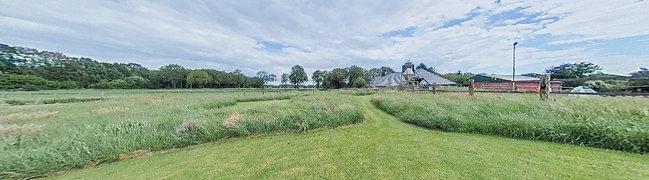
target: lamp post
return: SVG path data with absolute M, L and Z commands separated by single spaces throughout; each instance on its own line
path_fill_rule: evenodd
M 514 42 L 513 45 L 513 59 L 512 76 L 512 91 L 515 91 L 516 90 L 515 79 L 515 58 L 516 46 L 518 43 L 519 42 Z

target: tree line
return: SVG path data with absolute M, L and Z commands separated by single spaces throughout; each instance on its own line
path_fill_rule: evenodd
M 36 90 L 45 89 L 61 89 L 84 88 L 110 89 L 117 88 L 123 89 L 148 88 L 192 88 L 196 87 L 223 88 L 261 88 L 268 82 L 275 80 L 275 75 L 260 71 L 257 76 L 251 77 L 246 76 L 239 70 L 228 72 L 211 69 L 188 69 L 176 64 L 170 64 L 162 67 L 157 70 L 150 70 L 136 63 L 108 63 L 98 62 L 88 58 L 69 57 L 59 53 L 38 50 L 20 47 L 11 47 L 0 43 L 0 89 Z
M 212 69 L 189 69 L 177 64 L 171 64 L 163 66 L 157 70 L 150 70 L 136 63 L 108 63 L 98 62 L 88 58 L 69 57 L 60 53 L 44 51 L 20 47 L 16 47 L 0 44 L 0 89 L 34 90 L 47 89 L 93 88 L 102 89 L 171 88 L 264 88 L 268 82 L 280 80 L 282 87 L 286 88 L 290 84 L 297 89 L 310 79 L 301 65 L 292 66 L 290 73 L 283 73 L 279 77 L 261 70 L 253 77 L 245 76 L 240 70 L 229 72 Z M 587 62 L 567 63 L 547 68 L 546 73 L 550 74 L 553 79 L 565 81 L 564 85 L 569 87 L 582 86 L 588 86 L 600 91 L 626 91 L 630 90 L 649 91 L 649 70 L 644 68 L 632 73 L 630 77 L 600 73 L 602 68 L 595 64 Z M 345 68 L 336 68 L 329 70 L 317 70 L 310 74 L 316 88 L 323 89 L 356 88 L 366 88 L 373 78 L 389 75 L 396 72 L 390 67 L 371 68 L 368 69 L 353 65 Z M 459 84 L 466 84 L 475 74 L 470 72 L 444 73 L 438 73 L 434 68 L 421 63 L 416 66 L 409 61 L 402 66 L 401 72 L 408 68 L 425 70 Z M 525 76 L 539 77 L 539 73 L 526 73 Z

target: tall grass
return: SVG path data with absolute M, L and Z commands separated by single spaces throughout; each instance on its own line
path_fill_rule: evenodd
M 185 94 L 177 93 L 164 98 L 156 94 L 150 95 L 134 95 L 114 96 L 109 99 L 100 101 L 70 104 L 63 106 L 11 106 L 7 109 L 0 109 L 0 116 L 12 124 L 1 124 L 3 134 L 0 140 L 0 179 L 13 178 L 31 178 L 40 177 L 49 173 L 101 163 L 115 161 L 128 156 L 134 152 L 147 152 L 187 146 L 227 138 L 279 132 L 302 132 L 317 128 L 341 126 L 361 122 L 363 115 L 348 95 L 325 95 L 319 94 L 308 96 L 293 94 L 286 96 L 279 96 L 247 98 L 243 101 L 270 100 L 234 105 L 212 104 L 205 105 L 206 101 L 222 102 L 232 104 L 243 98 L 237 93 L 204 94 L 198 93 Z M 32 118 L 31 112 L 59 112 L 54 115 Z M 275 101 L 271 99 L 285 99 L 292 96 L 291 101 Z M 29 118 L 23 118 L 24 114 L 29 114 Z
M 409 123 L 429 128 L 452 132 L 462 132 L 495 135 L 525 139 L 539 140 L 611 149 L 645 154 L 649 153 L 649 102 L 645 99 L 617 98 L 595 98 L 579 99 L 567 97 L 555 97 L 554 101 L 544 102 L 538 101 L 536 96 L 512 94 L 481 94 L 476 97 L 470 97 L 457 93 L 444 93 L 438 96 L 419 94 L 386 94 L 373 97 L 372 102 L 379 108 Z
M 45 104 L 46 104 L 68 103 L 85 102 L 104 100 L 104 98 L 64 98 L 62 99 L 47 99 L 41 100 L 40 99 L 40 103 Z M 17 100 L 13 99 L 15 100 L 5 100 L 5 103 L 12 105 L 20 105 L 35 104 L 39 102 L 39 101 L 35 100 Z
M 50 99 L 42 100 L 41 102 L 44 104 L 48 104 L 65 103 L 71 103 L 82 102 L 97 101 L 105 99 L 103 98 L 66 98 L 62 99 Z

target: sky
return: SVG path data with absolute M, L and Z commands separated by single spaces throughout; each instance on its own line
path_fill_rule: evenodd
M 423 63 L 441 72 L 461 72 L 512 74 L 513 42 L 519 42 L 516 48 L 516 74 L 533 72 L 540 73 L 550 66 L 585 61 L 603 66 L 603 72 L 624 75 L 649 65 L 649 0 L 600 0 L 472 1 L 449 0 L 441 1 L 373 0 L 364 1 L 334 0 L 295 1 L 289 0 L 266 1 L 252 0 L 217 1 L 133 0 L 0 0 L 0 43 L 63 53 L 70 56 L 87 57 L 103 62 L 133 62 L 141 64 L 150 69 L 156 69 L 167 64 L 177 64 L 194 69 L 208 68 L 229 71 L 240 69 L 246 75 L 251 76 L 261 70 L 276 74 L 289 73 L 292 66 L 299 64 L 310 74 L 317 69 L 325 70 L 356 65 L 366 68 L 387 66 L 397 70 L 408 60 L 416 64 Z

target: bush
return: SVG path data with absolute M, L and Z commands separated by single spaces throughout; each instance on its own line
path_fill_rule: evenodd
M 631 99 L 561 99 L 549 102 L 539 102 L 534 96 L 516 95 L 494 95 L 478 98 L 468 98 L 464 96 L 447 96 L 413 95 L 403 96 L 395 94 L 372 98 L 372 103 L 388 113 L 400 118 L 405 122 L 428 128 L 452 132 L 461 132 L 503 136 L 524 139 L 540 140 L 618 150 L 639 153 L 649 153 L 649 113 L 645 110 L 649 105 L 645 100 Z

